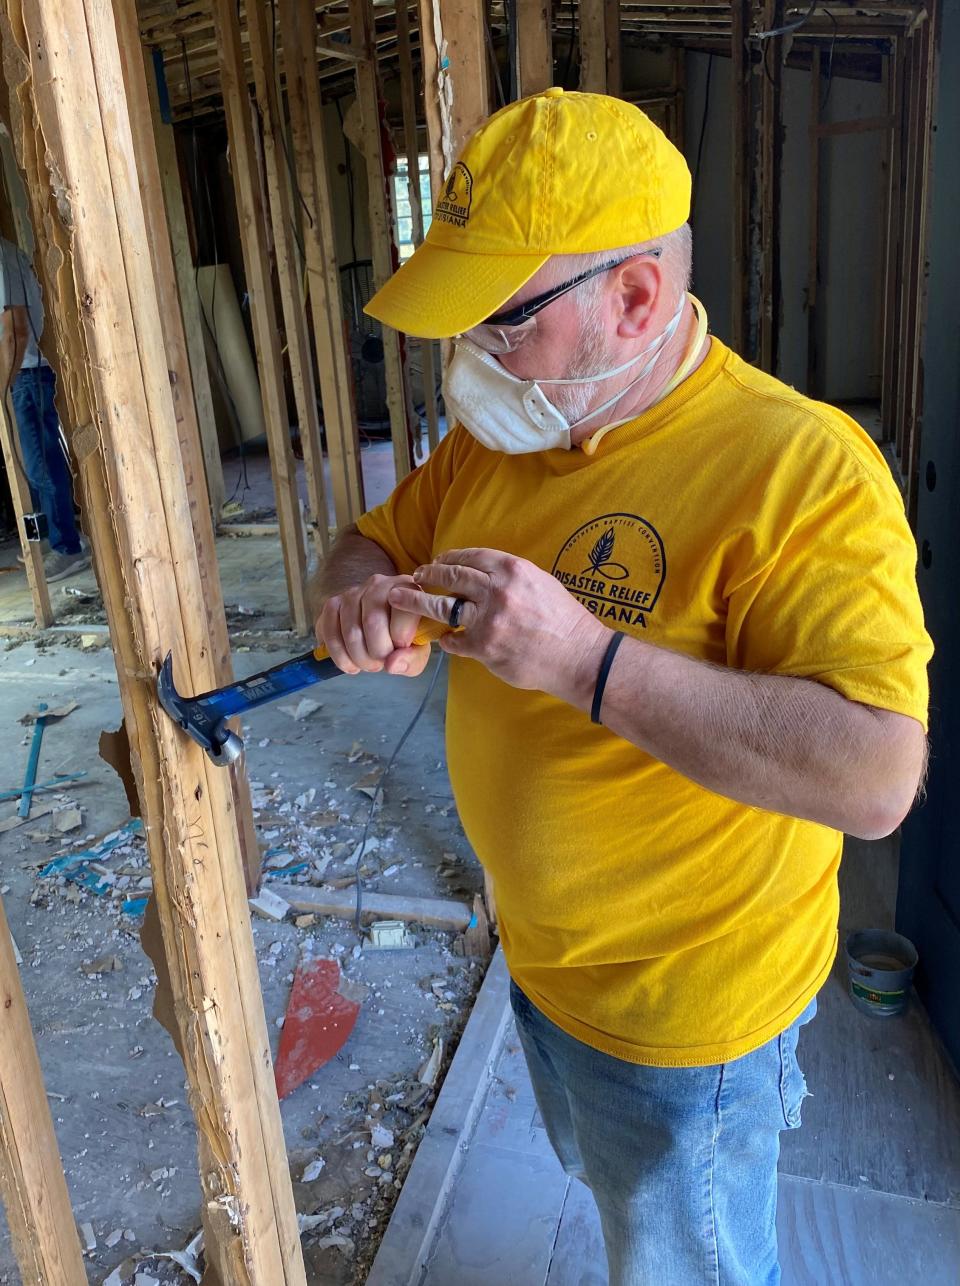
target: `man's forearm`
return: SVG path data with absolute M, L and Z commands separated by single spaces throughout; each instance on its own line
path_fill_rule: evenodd
M 885 714 L 850 701 L 828 687 L 809 680 L 747 673 L 716 666 L 628 638 L 619 649 L 602 701 L 603 725 L 704 787 L 752 806 L 819 822 L 867 839 L 890 832 L 911 803 L 922 767 L 925 742 L 920 724 L 915 724 L 915 751 L 905 757 L 877 729 Z M 597 667 L 586 666 L 575 703 L 589 710 Z
M 374 575 L 396 575 L 396 568 L 391 559 L 380 546 L 360 534 L 353 525 L 341 533 L 329 554 L 311 578 L 307 588 L 308 603 L 314 619 L 318 617 L 323 603 L 333 595 L 361 584 Z

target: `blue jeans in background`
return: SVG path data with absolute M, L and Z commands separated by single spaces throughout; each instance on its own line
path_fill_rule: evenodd
M 72 481 L 60 438 L 58 416 L 54 405 L 55 375 L 49 366 L 21 369 L 14 381 L 11 393 L 20 439 L 24 469 L 30 488 L 33 506 L 47 516 L 49 545 L 58 553 L 73 555 L 80 552 L 81 545 L 74 515 Z
M 775 1286 L 780 1280 L 775 1219 L 780 1130 L 798 1127 L 806 1085 L 796 1057 L 799 1028 L 816 1015 L 816 998 L 787 1030 L 751 1053 L 725 1064 L 685 1068 L 644 1067 L 604 1054 L 566 1034 L 537 1009 L 515 984 L 511 984 L 511 1002 L 537 1101 L 550 1141 L 567 1173 L 588 1184 L 599 1209 L 612 1286 Z

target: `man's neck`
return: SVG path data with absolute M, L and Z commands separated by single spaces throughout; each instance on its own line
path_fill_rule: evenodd
M 576 426 L 571 435 L 571 444 L 575 447 L 607 424 L 638 417 L 656 403 L 684 361 L 697 330 L 698 320 L 695 310 L 688 297 L 675 335 L 668 341 L 649 376 L 632 387 L 627 388 L 621 400 L 598 415 Z M 710 337 L 706 336 L 685 378 L 689 378 L 705 359 L 710 349 Z M 598 391 L 598 396 L 605 397 L 610 394 Z

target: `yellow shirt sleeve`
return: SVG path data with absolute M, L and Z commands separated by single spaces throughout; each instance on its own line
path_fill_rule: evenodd
M 728 664 L 748 671 L 787 674 L 824 683 L 851 700 L 911 716 L 927 727 L 928 688 L 927 667 L 933 648 L 926 630 L 915 576 L 916 546 L 893 482 L 871 477 L 832 492 L 796 519 L 761 567 L 731 589 L 728 600 L 727 633 Z
M 457 457 L 465 431 L 458 427 L 445 436 L 436 450 L 398 485 L 385 502 L 361 516 L 357 523 L 359 533 L 377 544 L 391 557 L 399 574 L 408 574 L 431 559 L 437 520 L 443 500 L 451 484 L 457 464 Z

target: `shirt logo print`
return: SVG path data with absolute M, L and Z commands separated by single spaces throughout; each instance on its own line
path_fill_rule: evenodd
M 560 549 L 551 573 L 590 611 L 600 619 L 615 625 L 647 628 L 649 615 L 654 609 L 666 576 L 666 560 L 662 538 L 650 523 L 638 515 L 616 513 L 598 516 L 576 530 Z

